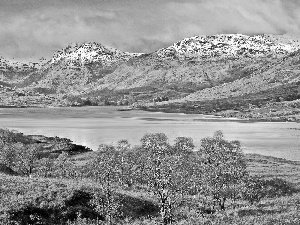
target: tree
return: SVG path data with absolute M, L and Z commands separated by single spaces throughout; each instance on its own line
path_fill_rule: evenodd
M 156 134 L 147 134 L 141 139 L 142 147 L 140 150 L 143 154 L 142 158 L 143 158 L 142 166 L 140 166 L 141 170 L 142 178 L 144 178 L 144 182 L 153 193 L 158 197 L 160 208 L 161 217 L 164 224 L 172 223 L 173 219 L 173 211 L 176 205 L 180 204 L 183 195 L 191 193 L 193 188 L 199 184 L 200 167 L 201 163 L 194 163 L 199 158 L 196 158 L 192 163 L 192 153 L 191 148 L 193 147 L 192 140 L 188 138 L 177 138 L 177 140 L 174 147 L 170 146 L 168 139 L 165 134 L 158 133 Z
M 120 172 L 119 177 L 119 181 L 122 186 L 125 185 L 128 187 L 131 187 L 133 183 L 135 172 L 135 168 L 133 156 L 130 151 L 131 147 L 131 146 L 128 141 L 129 140 L 119 140 L 116 148 L 117 152 L 116 153 L 116 163 L 118 163 L 118 167 Z
M 37 175 L 41 177 L 50 177 L 54 175 L 53 173 L 55 168 L 53 159 L 47 158 L 43 158 L 39 160 L 37 168 Z
M 217 131 L 212 138 L 205 138 L 201 140 L 201 145 L 199 153 L 204 157 L 204 166 L 206 189 L 222 210 L 226 209 L 225 208 L 225 203 L 226 199 L 230 198 L 234 200 L 237 198 L 241 189 L 240 188 L 248 174 L 246 170 L 246 165 L 239 141 L 228 141 L 224 140 L 223 135 L 221 131 Z
M 175 139 L 175 143 L 173 147 L 174 154 L 186 154 L 184 155 L 191 153 L 192 151 L 195 147 L 194 143 L 192 138 L 184 137 L 178 137 Z
M 15 166 L 17 170 L 18 171 L 22 174 L 29 176 L 31 176 L 32 173 L 38 159 L 38 155 L 40 151 L 40 146 L 37 144 L 23 145 L 25 144 L 19 143 L 14 146 L 16 149 L 16 153 Z
M 74 163 L 71 161 L 67 152 L 63 151 L 54 162 L 55 170 L 55 175 L 61 178 L 67 178 L 72 177 L 74 170 Z
M 110 225 L 113 220 L 118 214 L 120 205 L 115 196 L 115 185 L 119 183 L 121 175 L 120 161 L 120 157 L 119 153 L 115 147 L 110 145 L 101 144 L 98 149 L 97 155 L 92 161 L 89 167 L 92 172 L 92 177 L 97 181 L 101 183 L 104 196 L 102 198 L 99 194 L 95 194 L 95 203 L 97 207 L 97 211 L 103 213 L 107 220 Z M 120 142 L 120 146 L 125 146 L 125 142 Z
M 0 132 L 0 163 L 12 169 L 14 165 L 16 155 L 14 146 L 13 146 L 15 141 L 14 134 L 8 130 L 6 129 L 1 129 Z
M 13 168 L 15 161 L 16 155 L 15 150 L 12 144 L 10 143 L 8 143 L 3 140 L 1 140 L 0 143 L 0 164 L 2 164 L 10 168 Z
M 167 156 L 171 153 L 169 144 L 168 143 L 168 139 L 165 134 L 158 133 L 156 134 L 147 134 L 141 139 L 142 145 L 142 149 L 145 154 L 145 164 L 144 171 L 140 171 L 146 175 L 142 176 L 146 179 L 145 182 L 147 185 L 158 197 L 160 205 L 160 211 L 163 223 L 167 224 L 172 222 L 172 205 L 173 201 L 172 196 L 172 189 L 174 188 L 174 184 L 172 178 L 173 169 L 170 164 L 170 160 L 167 160 Z

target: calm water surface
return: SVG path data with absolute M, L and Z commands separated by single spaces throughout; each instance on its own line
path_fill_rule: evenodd
M 75 143 L 84 145 L 96 150 L 100 143 L 114 144 L 121 139 L 127 139 L 133 144 L 138 144 L 142 136 L 146 133 L 162 132 L 167 134 L 171 142 L 178 136 L 185 136 L 192 137 L 198 146 L 201 138 L 213 135 L 214 131 L 218 130 L 222 130 L 226 139 L 241 141 L 244 153 L 255 153 L 285 158 L 293 160 L 300 160 L 300 124 L 288 122 L 263 122 L 251 123 L 239 120 L 228 120 L 206 116 L 199 115 L 171 114 L 146 112 L 140 111 L 117 111 L 121 108 L 109 107 L 85 107 L 81 108 L 53 108 L 35 109 L 31 108 L 17 109 L 0 109 L 0 127 L 4 127 L 17 130 L 26 134 L 40 134 L 48 136 L 56 136 L 70 138 Z

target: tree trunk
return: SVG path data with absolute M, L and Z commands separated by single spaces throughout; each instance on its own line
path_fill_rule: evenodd
M 161 198 L 161 204 L 160 211 L 162 219 L 163 224 L 166 225 L 167 224 L 166 221 L 166 214 L 165 199 L 163 198 Z

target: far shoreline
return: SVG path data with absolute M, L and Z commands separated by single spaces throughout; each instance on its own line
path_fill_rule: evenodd
M 250 123 L 269 122 L 283 122 L 300 123 L 300 121 L 299 120 L 291 121 L 287 119 L 283 119 L 283 118 L 278 119 L 270 118 L 272 117 L 257 119 L 259 118 L 251 118 L 243 117 L 245 118 L 233 117 L 227 117 L 210 113 L 205 114 L 201 113 L 196 113 L 184 110 L 183 111 L 179 110 L 180 111 L 174 110 L 162 110 L 156 109 L 158 110 L 151 108 L 152 109 L 146 108 L 138 108 L 136 109 L 149 112 L 153 112 L 170 113 L 182 113 L 188 115 L 194 115 L 211 116 L 215 118 L 213 119 L 222 119 L 222 121 L 232 121 L 244 123 Z

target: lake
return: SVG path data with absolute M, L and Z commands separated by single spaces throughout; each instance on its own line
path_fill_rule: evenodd
M 171 142 L 178 136 L 192 137 L 196 145 L 199 146 L 201 138 L 213 135 L 216 130 L 222 130 L 225 138 L 231 140 L 239 140 L 242 144 L 244 153 L 254 153 L 284 158 L 292 160 L 300 160 L 300 127 L 298 123 L 288 122 L 248 122 L 244 120 L 216 118 L 218 117 L 191 114 L 187 115 L 185 114 L 148 112 L 135 110 L 129 111 L 119 111 L 122 107 L 82 107 L 78 108 L 4 108 L 0 109 L 0 127 L 17 130 L 26 134 L 39 134 L 49 136 L 56 136 L 68 138 L 74 141 L 74 143 L 84 145 L 96 150 L 101 143 L 116 144 L 119 139 L 128 139 L 133 145 L 138 144 L 144 134 L 162 132 L 168 135 Z

